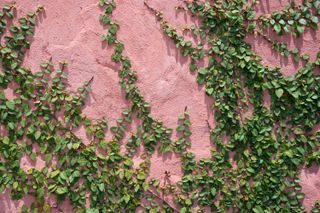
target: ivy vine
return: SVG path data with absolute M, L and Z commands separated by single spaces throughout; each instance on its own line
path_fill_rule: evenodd
M 42 6 L 13 23 L 15 5 L 4 5 L 0 14 L 0 37 L 3 41 L 0 47 L 0 61 L 2 69 L 0 73 L 0 191 L 10 190 L 12 200 L 21 199 L 27 195 L 33 196 L 33 203 L 22 207 L 21 212 L 50 212 L 56 208 L 61 211 L 60 204 L 68 198 L 75 212 L 134 212 L 140 208 L 144 212 L 224 212 L 228 211 L 264 213 L 279 212 L 305 212 L 302 202 L 304 195 L 301 189 L 299 175 L 302 167 L 320 163 L 320 133 L 313 128 L 320 123 L 320 78 L 314 70 L 320 66 L 320 51 L 315 61 L 311 61 L 308 54 L 301 55 L 298 48 L 289 50 L 287 43 L 271 40 L 265 31 L 272 28 L 278 35 L 289 34 L 300 37 L 306 29 L 317 30 L 320 11 L 320 0 L 304 0 L 302 5 L 290 4 L 282 10 L 256 17 L 254 8 L 258 1 L 231 0 L 227 1 L 189 1 L 177 8 L 202 20 L 200 26 L 192 25 L 188 30 L 201 39 L 199 44 L 187 40 L 165 18 L 162 12 L 154 8 L 146 0 L 145 5 L 160 23 L 164 33 L 174 42 L 183 56 L 191 58 L 190 71 L 197 73 L 196 82 L 205 87 L 206 94 L 212 98 L 216 124 L 213 128 L 208 124 L 210 139 L 215 148 L 211 149 L 211 157 L 197 160 L 191 149 L 191 123 L 187 107 L 178 118 L 177 132 L 179 136 L 175 142 L 171 138 L 173 131 L 150 114 L 150 105 L 142 95 L 136 83 L 138 78 L 137 73 L 132 69 L 130 60 L 123 52 L 125 44 L 116 37 L 120 26 L 111 16 L 116 7 L 116 0 L 99 0 L 99 4 L 104 10 L 100 17 L 100 23 L 109 29 L 101 40 L 113 48 L 112 61 L 120 65 L 118 72 L 120 85 L 131 105 L 123 111 L 115 126 L 109 127 L 107 119 L 92 120 L 85 115 L 82 110 L 95 78 L 88 79 L 76 92 L 69 92 L 66 87 L 66 61 L 56 65 L 50 59 L 40 65 L 40 71 L 36 72 L 22 66 L 24 55 L 30 47 L 30 39 L 33 35 L 37 17 L 45 10 Z M 245 40 L 247 34 L 260 36 L 271 44 L 272 48 L 287 58 L 291 54 L 295 61 L 304 60 L 304 65 L 294 76 L 284 76 L 280 69 L 264 66 L 260 58 Z M 162 182 L 149 176 L 151 156 L 156 152 L 161 154 L 174 153 L 180 157 L 183 174 L 178 183 Z M 25 170 L 20 165 L 20 159 L 26 155 L 32 162 L 41 156 L 45 162 L 45 167 L 41 169 L 32 168 Z M 85 144 L 73 131 L 83 125 L 91 143 Z M 132 159 L 142 145 L 144 151 L 140 156 L 143 162 L 135 167 Z M 17 85 L 12 99 L 6 97 L 4 90 L 13 84 Z M 135 117 L 141 121 L 136 130 L 129 133 L 128 128 Z M 265 106 L 264 100 L 265 92 L 271 96 L 271 106 Z M 113 134 L 112 141 L 105 140 L 105 135 L 108 130 Z M 312 212 L 319 212 L 319 203 L 315 202 Z M 250 106 L 253 110 L 252 115 L 243 116 Z M 48 201 L 51 196 L 56 197 L 56 205 Z M 206 66 L 200 64 L 206 57 L 209 62 Z M 165 172 L 165 178 L 170 181 L 170 172 Z M 121 151 L 122 142 L 127 150 Z M 129 139 L 124 140 L 125 134 L 129 134 Z

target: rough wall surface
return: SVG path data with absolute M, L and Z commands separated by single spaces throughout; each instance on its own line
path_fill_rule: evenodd
M 38 70 L 40 63 L 52 57 L 55 64 L 62 60 L 68 61 L 69 89 L 74 90 L 93 76 L 92 93 L 88 99 L 84 111 L 91 119 L 107 118 L 111 127 L 120 115 L 121 109 L 128 105 L 118 84 L 118 77 L 115 64 L 110 60 L 112 52 L 106 46 L 101 44 L 101 35 L 106 31 L 99 22 L 100 9 L 96 0 L 16 0 L 18 16 L 35 9 L 39 5 L 45 6 L 45 12 L 38 21 L 34 39 L 23 64 L 33 70 Z M 114 17 L 120 24 L 119 39 L 126 45 L 125 52 L 132 60 L 134 69 L 138 74 L 138 85 L 147 101 L 151 103 L 152 114 L 170 128 L 175 128 L 177 123 L 177 117 L 187 105 L 192 123 L 192 150 L 198 158 L 210 156 L 210 149 L 209 132 L 206 121 L 214 125 L 213 113 L 210 107 L 212 100 L 205 95 L 204 89 L 196 84 L 195 76 L 189 72 L 188 62 L 176 49 L 173 43 L 164 36 L 157 21 L 144 5 L 142 0 L 120 0 L 114 13 Z M 294 63 L 291 58 L 285 59 L 272 51 L 269 45 L 262 40 L 251 37 L 247 40 L 252 44 L 255 51 L 262 56 L 264 64 L 271 66 L 281 66 L 285 75 L 293 75 L 301 64 Z M 311 169 L 302 169 L 301 177 L 303 190 L 306 194 L 304 204 L 308 210 L 316 199 L 320 199 L 320 171 L 313 166 Z M 165 171 L 170 171 L 173 182 L 179 180 L 181 175 L 179 158 L 174 156 L 165 157 L 154 154 L 151 166 L 151 176 L 163 179 Z M 167 19 L 180 30 L 194 20 L 182 13 L 176 12 L 175 7 L 182 3 L 178 0 L 149 0 L 152 6 L 163 12 Z M 287 37 L 279 38 L 288 42 L 291 47 L 299 47 L 303 53 L 309 53 L 313 60 L 320 47 L 320 33 L 307 31 L 303 37 L 296 39 Z M 16 212 L 23 202 L 28 202 L 28 200 L 11 202 L 7 192 L 0 197 L 0 212 Z M 288 2 L 284 0 L 262 1 L 257 10 L 258 14 L 269 13 L 284 6 Z M 32 165 L 25 159 L 21 164 L 26 167 L 36 166 L 41 168 L 44 164 L 39 158 L 36 165 Z M 80 128 L 77 134 L 85 140 L 84 131 Z M 14 2 L 7 0 L 0 0 L 0 5 Z M 70 206 L 65 204 L 65 212 L 72 212 Z

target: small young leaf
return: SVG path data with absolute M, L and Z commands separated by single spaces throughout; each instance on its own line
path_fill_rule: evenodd
M 283 93 L 284 93 L 283 89 L 279 88 L 281 89 L 277 89 L 275 93 L 277 94 L 275 95 L 279 98 L 282 97 Z
M 277 33 L 278 34 L 282 33 L 281 32 L 281 28 L 280 24 L 275 24 L 273 28 L 274 28 L 274 29 Z
M 318 21 L 318 17 L 314 16 L 312 18 L 311 16 L 311 21 L 316 24 L 318 24 L 319 20 Z

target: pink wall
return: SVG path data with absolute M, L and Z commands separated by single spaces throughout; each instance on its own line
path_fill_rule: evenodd
M 118 78 L 115 65 L 110 59 L 112 51 L 101 43 L 101 35 L 106 31 L 99 22 L 99 16 L 101 12 L 96 0 L 16 0 L 19 16 L 30 10 L 34 10 L 40 4 L 45 7 L 45 13 L 41 16 L 36 28 L 36 32 L 31 48 L 26 57 L 24 64 L 34 70 L 39 69 L 39 64 L 52 56 L 55 63 L 65 59 L 69 64 L 68 70 L 70 90 L 74 90 L 84 82 L 94 76 L 92 87 L 92 94 L 88 99 L 84 112 L 93 119 L 98 119 L 105 116 L 112 127 L 122 110 L 127 104 L 118 84 Z M 196 84 L 195 76 L 189 72 L 188 62 L 175 48 L 173 43 L 164 36 L 153 14 L 148 11 L 141 0 L 119 0 L 113 16 L 121 26 L 118 37 L 126 45 L 125 54 L 130 57 L 134 68 L 138 73 L 138 85 L 147 101 L 151 103 L 152 114 L 170 128 L 175 128 L 177 123 L 177 116 L 188 106 L 192 123 L 192 150 L 198 158 L 209 156 L 211 147 L 206 119 L 213 125 L 213 115 L 210 109 L 212 100 L 205 96 L 204 89 Z M 302 64 L 296 64 L 290 59 L 285 59 L 271 50 L 269 45 L 262 40 L 250 37 L 248 41 L 252 44 L 257 53 L 262 56 L 264 63 L 271 66 L 279 65 L 283 68 L 283 72 L 288 75 L 294 74 L 297 69 Z M 175 7 L 181 4 L 181 0 L 148 0 L 154 8 L 164 12 L 164 16 L 179 30 L 194 21 L 184 13 L 175 11 Z M 306 194 L 304 203 L 308 209 L 316 199 L 320 199 L 320 172 L 317 167 L 303 171 L 301 175 L 303 189 Z M 152 159 L 151 175 L 163 179 L 165 170 L 172 172 L 171 180 L 176 181 L 181 177 L 179 157 L 164 158 L 155 154 Z M 320 49 L 320 33 L 307 31 L 303 37 L 296 39 L 286 37 L 277 39 L 283 39 L 293 47 L 300 47 L 302 52 L 311 54 L 313 60 L 316 52 Z M 269 13 L 275 9 L 279 9 L 286 4 L 286 0 L 262 1 L 257 9 L 258 13 Z M 0 196 L 0 212 L 15 212 L 22 202 L 11 202 L 7 193 Z M 14 2 L 9 0 L 0 0 L 0 5 Z M 22 164 L 25 168 L 32 166 L 25 160 Z M 43 167 L 43 162 L 39 159 L 36 166 Z M 65 204 L 65 212 L 71 212 L 70 207 Z M 83 132 L 80 128 L 78 134 L 85 139 Z

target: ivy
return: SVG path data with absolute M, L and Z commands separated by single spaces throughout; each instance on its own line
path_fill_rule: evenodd
M 312 10 L 319 10 L 319 4 L 317 0 L 311 1 L 305 1 L 300 5 L 296 6 L 294 2 L 287 5 L 283 10 L 279 11 L 275 11 L 271 14 L 269 19 L 265 14 L 258 18 L 258 23 L 265 27 L 271 25 L 273 29 L 276 33 L 280 35 L 292 32 L 294 36 L 301 36 L 304 32 L 306 27 L 310 27 L 315 30 L 318 29 L 318 18 L 319 17 L 315 16 L 320 14 L 313 14 Z
M 217 124 L 215 129 L 211 129 L 211 138 L 217 148 L 212 153 L 211 159 L 206 159 L 214 173 L 210 178 L 218 185 L 208 187 L 208 192 L 213 189 L 212 196 L 219 192 L 220 196 L 219 205 L 212 204 L 214 200 L 203 192 L 201 198 L 199 193 L 200 183 L 209 184 L 209 180 L 204 181 L 204 176 L 210 173 L 200 168 L 203 159 L 195 163 L 192 153 L 184 155 L 182 168 L 186 171 L 181 183 L 182 190 L 177 198 L 177 202 L 183 207 L 180 211 L 187 212 L 191 210 L 191 205 L 199 205 L 203 207 L 210 207 L 211 211 L 218 212 L 223 212 L 229 209 L 241 212 L 266 212 L 281 211 L 299 212 L 304 211 L 300 203 L 303 196 L 298 182 L 291 183 L 288 178 L 297 178 L 299 174 L 298 166 L 311 163 L 304 157 L 309 155 L 316 160 L 318 133 L 311 136 L 307 134 L 319 121 L 318 115 L 314 116 L 319 109 L 317 105 L 318 89 L 312 82 L 318 82 L 319 78 L 313 73 L 318 62 L 310 62 L 307 54 L 300 56 L 298 49 L 289 50 L 287 44 L 272 40 L 263 33 L 269 26 L 279 34 L 292 33 L 296 36 L 301 35 L 307 26 L 317 30 L 317 16 L 312 15 L 311 10 L 318 8 L 319 4 L 305 1 L 299 6 L 290 5 L 280 12 L 275 11 L 271 16 L 264 15 L 254 20 L 253 9 L 244 2 L 238 1 L 225 2 L 219 1 L 214 3 L 193 1 L 185 4 L 187 9 L 195 16 L 202 20 L 202 25 L 198 28 L 203 32 L 208 32 L 205 36 L 208 42 L 201 46 L 209 46 L 205 54 L 209 59 L 209 65 L 205 67 L 198 67 L 200 58 L 193 57 L 197 52 L 195 47 L 191 53 L 185 54 L 184 45 L 175 45 L 180 49 L 182 54 L 191 58 L 190 71 L 198 71 L 197 82 L 205 85 L 207 95 L 214 99 L 215 116 Z M 250 45 L 245 42 L 244 34 L 255 32 L 273 45 L 271 47 L 287 58 L 291 53 L 295 61 L 302 59 L 307 63 L 295 76 L 285 77 L 281 74 L 279 69 L 274 69 L 261 65 L 261 59 L 251 49 Z M 177 44 L 184 40 L 172 26 L 168 23 L 160 12 L 145 3 L 147 7 L 156 15 L 165 33 Z M 263 106 L 263 91 L 267 91 L 270 95 L 272 101 L 270 109 Z M 246 110 L 249 105 L 253 105 L 253 115 L 242 119 L 242 112 Z M 315 111 L 306 113 L 300 108 L 300 104 Z M 301 94 L 311 97 L 307 105 L 302 99 Z M 227 143 L 222 143 L 222 139 L 226 136 L 230 137 Z M 236 170 L 231 166 L 232 160 L 236 160 Z M 230 159 L 230 152 L 235 153 L 235 159 Z M 314 142 L 306 144 L 309 139 Z M 294 126 L 293 131 L 288 130 Z M 200 179 L 194 178 L 200 175 Z
M 177 126 L 176 130 L 179 134 L 180 132 L 180 138 L 179 136 L 178 140 L 173 143 L 174 151 L 178 153 L 180 153 L 185 152 L 187 148 L 191 146 L 191 142 L 190 138 L 191 134 L 192 134 L 190 130 L 191 122 L 189 118 L 189 113 L 187 112 L 187 108 L 186 106 L 184 113 L 182 114 L 178 117 L 179 121 L 180 124 Z
M 286 43 L 270 39 L 265 32 L 270 29 L 281 35 L 285 34 L 302 35 L 307 28 L 314 30 L 318 28 L 320 5 L 318 0 L 303 1 L 301 5 L 290 4 L 282 10 L 255 18 L 254 7 L 258 1 L 217 1 L 213 4 L 208 1 L 190 1 L 176 9 L 182 12 L 188 12 L 201 20 L 201 25 L 183 29 L 188 30 L 202 41 L 197 44 L 187 40 L 165 18 L 162 12 L 150 6 L 148 2 L 144 3 L 160 23 L 162 29 L 184 56 L 190 59 L 189 71 L 197 73 L 196 82 L 205 87 L 205 93 L 214 100 L 211 107 L 215 113 L 215 128 L 208 125 L 213 146 L 210 157 L 197 160 L 194 153 L 190 150 L 192 125 L 187 107 L 178 118 L 178 125 L 175 129 L 178 137 L 174 142 L 171 138 L 174 130 L 165 126 L 162 121 L 154 118 L 150 111 L 151 106 L 142 95 L 137 84 L 138 76 L 136 71 L 132 70 L 130 59 L 124 54 L 125 44 L 118 39 L 117 35 L 121 26 L 111 16 L 116 7 L 116 1 L 99 0 L 99 6 L 104 9 L 99 22 L 109 29 L 102 37 L 102 42 L 106 42 L 113 51 L 111 60 L 119 65 L 119 83 L 130 105 L 125 108 L 114 126 L 108 127 L 108 119 L 91 120 L 82 111 L 94 81 L 93 77 L 84 82 L 75 92 L 68 92 L 67 87 L 66 61 L 55 65 L 51 59 L 41 64 L 38 73 L 21 65 L 33 35 L 37 17 L 45 9 L 40 7 L 15 21 L 15 5 L 4 5 L 0 15 L 0 37 L 4 39 L 0 47 L 0 61 L 2 68 L 0 75 L 0 130 L 6 133 L 0 136 L 0 192 L 10 189 L 11 198 L 15 200 L 22 199 L 27 195 L 32 196 L 35 201 L 29 206 L 22 206 L 21 212 L 51 212 L 68 198 L 75 212 L 133 212 L 140 208 L 145 212 L 194 212 L 203 212 L 208 209 L 213 212 L 223 212 L 230 210 L 237 212 L 306 212 L 301 203 L 304 197 L 299 178 L 300 168 L 320 162 L 319 142 L 320 134 L 312 129 L 319 124 L 320 94 L 320 77 L 314 72 L 320 66 L 320 51 L 315 61 L 311 61 L 309 54 L 302 54 L 298 48 L 289 49 Z M 295 61 L 303 60 L 305 65 L 292 76 L 283 76 L 280 69 L 264 66 L 260 58 L 245 40 L 245 36 L 254 33 L 270 43 L 271 47 L 285 57 L 292 56 Z M 181 159 L 182 178 L 176 183 L 171 183 L 171 172 L 165 171 L 163 182 L 150 176 L 150 164 L 152 154 L 176 154 Z M 20 160 L 24 155 L 35 161 L 41 156 L 45 161 L 45 167 L 40 169 L 20 167 Z M 82 125 L 90 141 L 86 144 L 73 132 Z M 12 100 L 7 98 L 3 91 L 13 83 L 17 85 Z M 263 105 L 264 92 L 271 96 L 271 107 Z M 133 119 L 141 120 L 136 130 L 128 131 Z M 138 165 L 134 165 L 133 156 L 139 156 L 143 161 Z M 253 110 L 252 115 L 243 117 L 250 105 Z M 55 197 L 56 205 L 48 204 L 49 197 Z M 113 135 L 111 140 L 105 140 L 107 130 Z M 317 201 L 311 212 L 319 212 L 319 206 Z M 208 64 L 202 66 L 204 58 L 208 58 Z M 126 150 L 120 148 L 123 143 Z

